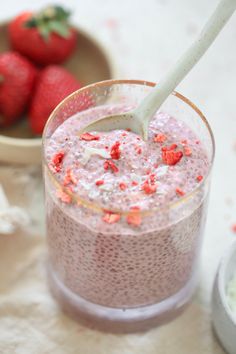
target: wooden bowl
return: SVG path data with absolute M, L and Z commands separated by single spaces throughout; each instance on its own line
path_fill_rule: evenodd
M 85 86 L 92 83 L 109 79 L 115 78 L 116 72 L 113 61 L 110 54 L 99 44 L 95 38 L 80 28 L 76 27 L 78 34 L 78 44 L 75 51 L 72 56 L 63 66 L 67 68 Z M 23 117 L 20 121 L 8 128 L 0 129 L 0 161 L 16 163 L 37 164 L 41 164 L 41 138 L 34 137 L 29 127 L 26 117 Z M 0 25 L 0 53 L 9 50 L 9 45 L 7 33 L 7 22 Z

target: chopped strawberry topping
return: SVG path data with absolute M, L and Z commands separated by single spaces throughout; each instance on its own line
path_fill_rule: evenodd
M 127 184 L 123 182 L 120 182 L 119 184 L 119 188 L 123 191 L 127 188 Z
M 63 202 L 68 204 L 71 203 L 72 199 L 70 195 L 69 195 L 63 191 L 62 190 L 58 190 L 57 193 L 56 192 L 58 198 Z
M 52 160 L 52 166 L 55 172 L 60 172 L 62 167 L 62 164 L 65 153 L 64 152 L 60 152 L 55 154 Z
M 136 181 L 132 181 L 131 185 L 132 183 L 132 186 L 137 186 L 138 184 L 138 182 Z
M 177 144 L 172 144 L 172 145 L 168 147 L 168 146 L 162 148 L 162 159 L 165 164 L 170 165 L 174 165 L 178 163 L 181 159 L 183 155 L 182 151 L 173 151 L 177 148 Z
M 112 224 L 118 222 L 120 219 L 120 215 L 118 214 L 113 213 L 108 211 L 109 212 L 106 212 L 102 219 L 103 219 L 103 221 L 109 224 Z
M 167 137 L 165 134 L 160 133 L 155 135 L 153 140 L 154 142 L 163 143 L 166 141 Z
M 136 153 L 140 155 L 141 153 L 142 155 L 142 150 L 140 146 L 139 148 L 138 144 L 136 147 L 135 145 L 135 149 Z
M 187 145 L 188 143 L 189 142 L 185 139 L 181 141 L 182 146 L 183 145 Z
M 96 186 L 100 186 L 104 184 L 104 180 L 98 180 L 95 182 Z
M 80 135 L 80 138 L 83 140 L 88 141 L 99 140 L 100 138 L 99 136 L 90 134 L 91 133 L 84 133 Z
M 176 193 L 180 196 L 184 196 L 185 194 L 185 193 L 182 189 L 178 188 L 176 188 Z
M 118 168 L 112 161 L 106 160 L 104 163 L 104 169 L 106 170 L 110 169 L 115 173 L 116 173 L 120 170 Z
M 185 146 L 184 147 L 184 152 L 185 156 L 191 156 L 192 155 L 192 151 L 189 147 Z
M 151 185 L 147 179 L 142 185 L 141 188 L 146 194 L 151 194 L 155 193 L 157 189 L 157 185 L 152 184 Z
M 73 172 L 69 167 L 66 171 L 66 174 L 64 178 L 63 185 L 65 186 L 71 183 L 75 185 L 77 184 L 77 180 Z
M 119 159 L 121 154 L 120 147 L 120 142 L 117 141 L 111 148 L 111 153 L 110 151 L 111 158 L 117 160 Z
M 149 176 L 151 184 L 154 184 L 156 181 L 156 176 L 153 172 L 153 174 L 149 174 L 151 175 Z
M 198 182 L 201 182 L 203 178 L 203 176 L 202 175 L 198 175 L 196 178 Z
M 136 227 L 140 226 L 142 219 L 141 221 L 140 208 L 141 207 L 135 206 L 131 207 L 130 210 L 131 212 L 128 214 L 126 219 L 128 224 L 133 225 L 131 226 L 136 226 Z

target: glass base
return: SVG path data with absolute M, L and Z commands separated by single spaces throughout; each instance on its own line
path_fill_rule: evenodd
M 90 302 L 87 300 L 74 293 L 61 282 L 53 271 L 51 267 L 48 267 L 49 284 L 51 292 L 65 312 L 79 322 L 91 328 L 114 333 L 126 333 L 146 331 L 151 328 L 168 322 L 183 312 L 183 311 L 190 301 L 196 288 L 197 282 L 197 277 L 195 276 L 177 293 L 159 303 L 137 308 L 120 309 L 107 307 Z

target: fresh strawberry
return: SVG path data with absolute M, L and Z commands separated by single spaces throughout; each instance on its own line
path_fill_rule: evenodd
M 63 62 L 71 55 L 75 48 L 77 39 L 76 31 L 69 24 L 68 20 L 70 13 L 59 6 L 51 6 L 38 13 L 25 12 L 16 17 L 10 24 L 8 29 L 10 42 L 14 49 L 32 60 L 39 65 L 58 64 Z
M 67 96 L 73 92 L 81 87 L 81 83 L 74 78 L 74 76 L 65 69 L 59 66 L 55 65 L 51 65 L 42 70 L 39 76 L 37 85 L 34 97 L 33 97 L 29 113 L 29 117 L 30 123 L 32 130 L 35 134 L 41 134 L 48 118 L 51 113 L 58 104 Z M 80 109 L 83 109 L 82 104 Z
M 0 126 L 7 126 L 11 124 L 21 117 L 25 110 L 30 100 L 37 75 L 37 71 L 33 65 L 25 58 L 18 53 L 9 51 L 4 53 L 0 55 Z

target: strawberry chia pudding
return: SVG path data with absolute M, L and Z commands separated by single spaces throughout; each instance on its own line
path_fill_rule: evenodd
M 196 286 L 199 256 L 206 213 L 207 195 L 204 186 L 204 181 L 209 171 L 210 162 L 203 144 L 191 129 L 184 123 L 165 113 L 156 114 L 150 124 L 148 142 L 144 141 L 137 135 L 130 131 L 118 130 L 107 132 L 92 132 L 80 134 L 80 129 L 89 122 L 112 113 L 128 111 L 130 107 L 117 104 L 111 106 L 105 105 L 87 110 L 72 116 L 63 122 L 45 142 L 45 157 L 48 168 L 45 172 L 46 205 L 51 285 L 63 307 L 79 317 L 100 318 L 102 322 L 115 320 L 123 322 L 141 321 L 147 320 L 151 317 L 173 312 L 188 302 Z

